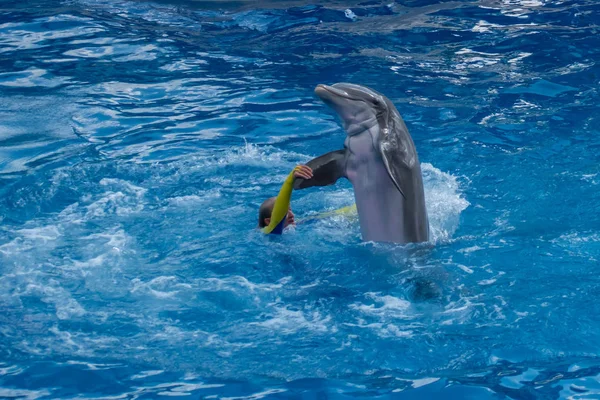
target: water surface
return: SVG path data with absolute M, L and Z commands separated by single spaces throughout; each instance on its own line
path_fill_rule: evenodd
M 190 395 L 194 398 L 355 398 L 600 398 L 600 321 L 598 263 L 600 257 L 598 167 L 600 150 L 598 106 L 600 5 L 591 1 L 398 1 L 394 2 L 202 1 L 37 0 L 19 3 L 0 2 L 0 398 L 154 398 Z M 334 114 L 313 95 L 315 85 L 342 81 L 359 83 L 383 92 L 397 105 L 415 141 L 422 165 L 433 239 L 429 245 L 401 247 L 361 242 L 356 218 L 331 217 L 296 226 L 279 238 L 266 237 L 255 230 L 258 206 L 275 193 L 293 166 L 341 147 L 345 136 Z M 294 192 L 293 209 L 300 219 L 354 203 L 348 181 L 335 186 Z

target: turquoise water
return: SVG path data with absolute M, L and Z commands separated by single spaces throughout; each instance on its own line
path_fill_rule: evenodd
M 600 4 L 590 2 L 525 0 L 479 1 L 294 2 L 37 0 L 0 3 L 0 398 L 235 398 L 440 398 L 523 399 L 600 398 L 599 213 L 599 156 Z M 338 216 L 299 224 L 278 238 L 266 237 L 255 230 L 259 203 L 275 194 L 293 166 L 341 147 L 345 136 L 335 115 L 312 94 L 316 84 L 359 83 L 383 92 L 397 105 L 413 137 L 421 160 L 433 240 L 427 245 L 402 247 L 361 242 L 357 219 Z M 291 204 L 299 220 L 354 203 L 348 181 L 334 186 L 295 192 Z

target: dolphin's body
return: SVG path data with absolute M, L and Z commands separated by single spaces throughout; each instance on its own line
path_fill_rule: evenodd
M 402 244 L 429 241 L 429 226 L 424 194 L 420 164 L 413 141 L 403 120 L 395 107 L 387 97 L 367 87 L 345 83 L 338 83 L 332 86 L 318 85 L 314 93 L 336 111 L 340 118 L 347 135 L 343 150 L 334 151 L 315 158 L 306 164 L 313 169 L 313 178 L 308 180 L 296 179 L 295 189 L 334 184 L 341 176 L 349 179 L 353 186 L 363 241 L 390 242 Z

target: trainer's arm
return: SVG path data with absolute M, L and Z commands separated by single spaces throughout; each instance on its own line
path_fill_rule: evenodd
M 282 234 L 283 229 L 289 208 L 293 186 L 295 178 L 310 179 L 312 176 L 312 172 L 310 168 L 304 165 L 301 165 L 294 168 L 294 169 L 288 176 L 281 187 L 273 208 L 269 225 L 262 230 L 266 234 Z

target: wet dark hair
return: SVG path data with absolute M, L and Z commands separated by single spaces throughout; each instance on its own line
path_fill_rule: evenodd
M 277 197 L 271 197 L 263 202 L 260 207 L 259 210 L 259 219 L 258 224 L 260 228 L 263 228 L 267 226 L 264 220 L 271 217 L 272 212 L 276 198 Z

